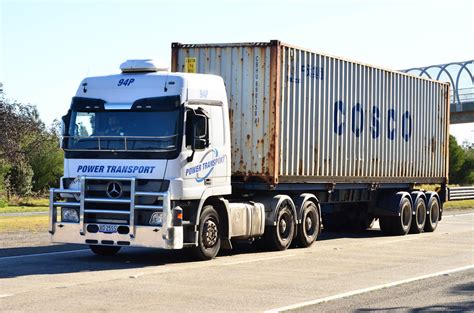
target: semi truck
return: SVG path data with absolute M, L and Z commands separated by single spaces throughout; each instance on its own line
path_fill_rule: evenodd
M 267 249 L 284 250 L 293 245 L 306 248 L 315 242 L 322 229 L 334 229 L 343 225 L 366 229 L 378 218 L 382 232 L 391 236 L 434 231 L 442 217 L 448 173 L 449 84 L 315 52 L 274 40 L 269 42 L 209 44 L 172 44 L 171 70 L 151 60 L 128 60 L 120 66 L 121 74 L 84 78 L 63 121 L 61 145 L 64 150 L 64 172 L 60 188 L 50 190 L 50 215 L 49 230 L 53 242 L 85 244 L 96 254 L 113 255 L 123 246 L 174 249 L 189 248 L 199 260 L 213 259 L 221 249 L 229 249 L 238 241 L 259 242 Z M 438 184 L 438 192 L 424 191 L 418 184 Z

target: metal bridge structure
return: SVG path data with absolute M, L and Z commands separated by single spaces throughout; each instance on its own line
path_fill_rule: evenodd
M 445 64 L 434 65 L 423 67 L 406 69 L 401 71 L 408 73 L 437 80 L 446 81 L 451 84 L 451 93 L 450 97 L 451 107 L 450 124 L 469 123 L 474 122 L 474 79 L 473 75 L 474 71 L 474 60 L 467 60 L 469 61 L 457 62 L 453 62 Z

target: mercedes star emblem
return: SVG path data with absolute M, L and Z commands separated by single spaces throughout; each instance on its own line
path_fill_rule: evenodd
M 116 181 L 111 181 L 107 186 L 106 192 L 108 197 L 113 198 L 115 199 L 120 197 L 122 194 L 122 187 L 120 183 Z

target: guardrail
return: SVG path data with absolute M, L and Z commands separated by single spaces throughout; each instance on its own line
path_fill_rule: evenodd
M 474 186 L 469 186 L 467 187 L 449 187 L 448 190 L 448 201 L 459 200 L 474 199 Z

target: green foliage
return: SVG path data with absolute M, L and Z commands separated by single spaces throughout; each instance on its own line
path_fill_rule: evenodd
M 30 165 L 31 164 L 25 163 L 13 165 L 11 169 L 9 175 L 11 185 L 10 186 L 12 192 L 18 195 L 27 196 L 31 195 L 32 189 L 32 185 L 33 171 Z
M 9 172 L 11 168 L 11 166 L 4 160 L 0 159 L 0 198 L 4 192 L 5 194 L 6 186 L 6 181 L 7 175 Z
M 33 190 L 38 191 L 45 191 L 48 187 L 59 185 L 59 179 L 63 171 L 63 153 L 58 147 L 58 138 L 51 134 L 48 135 L 40 145 L 39 148 L 28 155 L 29 162 L 34 173 L 33 178 Z
M 458 145 L 456 139 L 450 134 L 449 149 L 449 180 L 451 184 L 474 184 L 474 150 L 466 148 L 464 149 Z
M 465 184 L 474 185 L 474 149 L 468 149 L 470 150 L 465 150 L 465 154 L 466 156 L 465 161 L 460 171 L 463 173 L 463 180 Z
M 0 197 L 11 199 L 16 196 L 24 197 L 36 193 L 44 192 L 51 186 L 57 186 L 62 173 L 63 155 L 62 150 L 58 147 L 59 138 L 57 121 L 48 129 L 40 119 L 38 112 L 35 106 L 22 104 L 16 101 L 7 99 L 4 94 L 0 94 L 0 140 Z
M 4 198 L 0 196 L 0 208 L 3 208 L 7 207 L 8 203 L 8 201 Z

